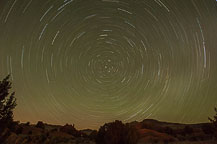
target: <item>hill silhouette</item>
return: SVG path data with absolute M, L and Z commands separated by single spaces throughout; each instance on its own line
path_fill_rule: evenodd
M 135 121 L 130 123 L 123 124 L 121 121 L 117 121 L 105 124 L 106 128 L 109 129 L 109 125 L 113 124 L 113 129 L 111 129 L 111 133 L 106 140 L 111 139 L 109 136 L 113 138 L 110 142 L 112 144 L 120 144 L 129 143 L 129 139 L 132 139 L 131 143 L 139 144 L 154 143 L 183 143 L 195 144 L 199 143 L 208 144 L 216 144 L 216 140 L 213 134 L 214 132 L 213 128 L 211 123 L 189 124 L 172 123 L 159 121 L 151 119 L 146 119 L 140 122 Z M 61 144 L 94 144 L 101 143 L 106 144 L 107 142 L 103 142 L 102 138 L 107 137 L 99 134 L 100 130 L 99 131 L 88 129 L 81 130 L 77 130 L 74 125 L 69 124 L 63 125 L 65 126 L 47 124 L 40 121 L 36 124 L 24 123 L 15 122 L 14 121 L 15 125 L 13 129 L 6 128 L 0 136 L 5 138 L 3 144 Z M 132 133 L 127 137 L 122 137 L 123 140 L 127 140 L 127 142 L 118 142 L 121 133 L 120 126 L 121 124 L 123 129 L 125 125 L 126 126 L 134 129 L 136 133 L 136 138 L 134 135 L 135 142 L 132 138 Z M 100 137 L 101 141 L 96 142 Z M 119 134 L 116 132 L 119 131 Z

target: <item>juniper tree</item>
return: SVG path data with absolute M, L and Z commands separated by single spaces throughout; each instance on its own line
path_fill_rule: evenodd
M 15 92 L 10 93 L 11 86 L 12 84 L 10 80 L 9 81 L 10 75 L 9 75 L 1 81 L 0 82 L 0 129 L 2 130 L 6 127 L 13 122 L 13 109 L 15 108 L 16 104 L 16 98 L 14 97 L 15 93 Z
M 100 127 L 100 128 L 96 137 L 96 144 L 136 144 L 138 139 L 138 134 L 136 129 L 128 124 L 124 124 L 120 121 L 116 120 L 115 122 L 107 123 Z

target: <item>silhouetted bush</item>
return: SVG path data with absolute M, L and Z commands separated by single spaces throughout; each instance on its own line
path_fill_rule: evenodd
M 101 126 L 99 130 L 97 135 L 96 142 L 98 144 L 136 144 L 138 139 L 138 135 L 136 129 L 133 128 L 128 125 L 124 125 L 121 121 L 117 121 L 117 119 L 115 122 L 109 123 L 104 124 L 104 126 Z
M 38 121 L 38 123 L 36 125 L 37 128 L 45 129 L 45 126 L 43 122 L 42 121 Z
M 30 125 L 30 122 L 26 122 L 25 125 L 28 126 Z
M 213 126 L 214 130 L 213 136 L 214 135 L 217 139 L 217 108 L 214 108 L 214 109 L 216 113 L 214 117 L 212 118 L 214 119 L 208 118 L 211 122 Z

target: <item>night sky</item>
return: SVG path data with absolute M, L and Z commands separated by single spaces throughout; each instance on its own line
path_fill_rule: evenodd
M 15 110 L 15 120 L 34 123 L 40 120 L 47 123 L 56 124 L 74 123 L 76 128 L 97 128 L 105 123 L 120 119 L 124 122 L 141 121 L 146 118 L 151 118 L 164 121 L 188 123 L 208 122 L 208 116 L 213 116 L 214 108 L 217 104 L 217 2 L 213 0 L 0 0 L 0 78 L 2 79 L 10 73 L 18 104 Z

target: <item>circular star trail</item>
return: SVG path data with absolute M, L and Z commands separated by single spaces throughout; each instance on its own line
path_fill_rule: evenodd
M 36 0 L 1 0 L 0 5 L 0 74 L 2 78 L 10 73 L 18 102 L 15 112 L 15 120 L 35 122 L 39 120 L 54 124 L 74 123 L 79 128 L 96 128 L 104 123 L 118 119 L 127 122 L 136 120 L 140 121 L 146 118 L 153 118 L 166 121 L 190 123 L 207 121 L 207 117 L 212 114 L 213 107 L 217 105 L 217 64 L 217 45 L 216 41 L 217 33 L 217 5 L 215 0 L 193 0 L 185 1 L 153 0 Z

